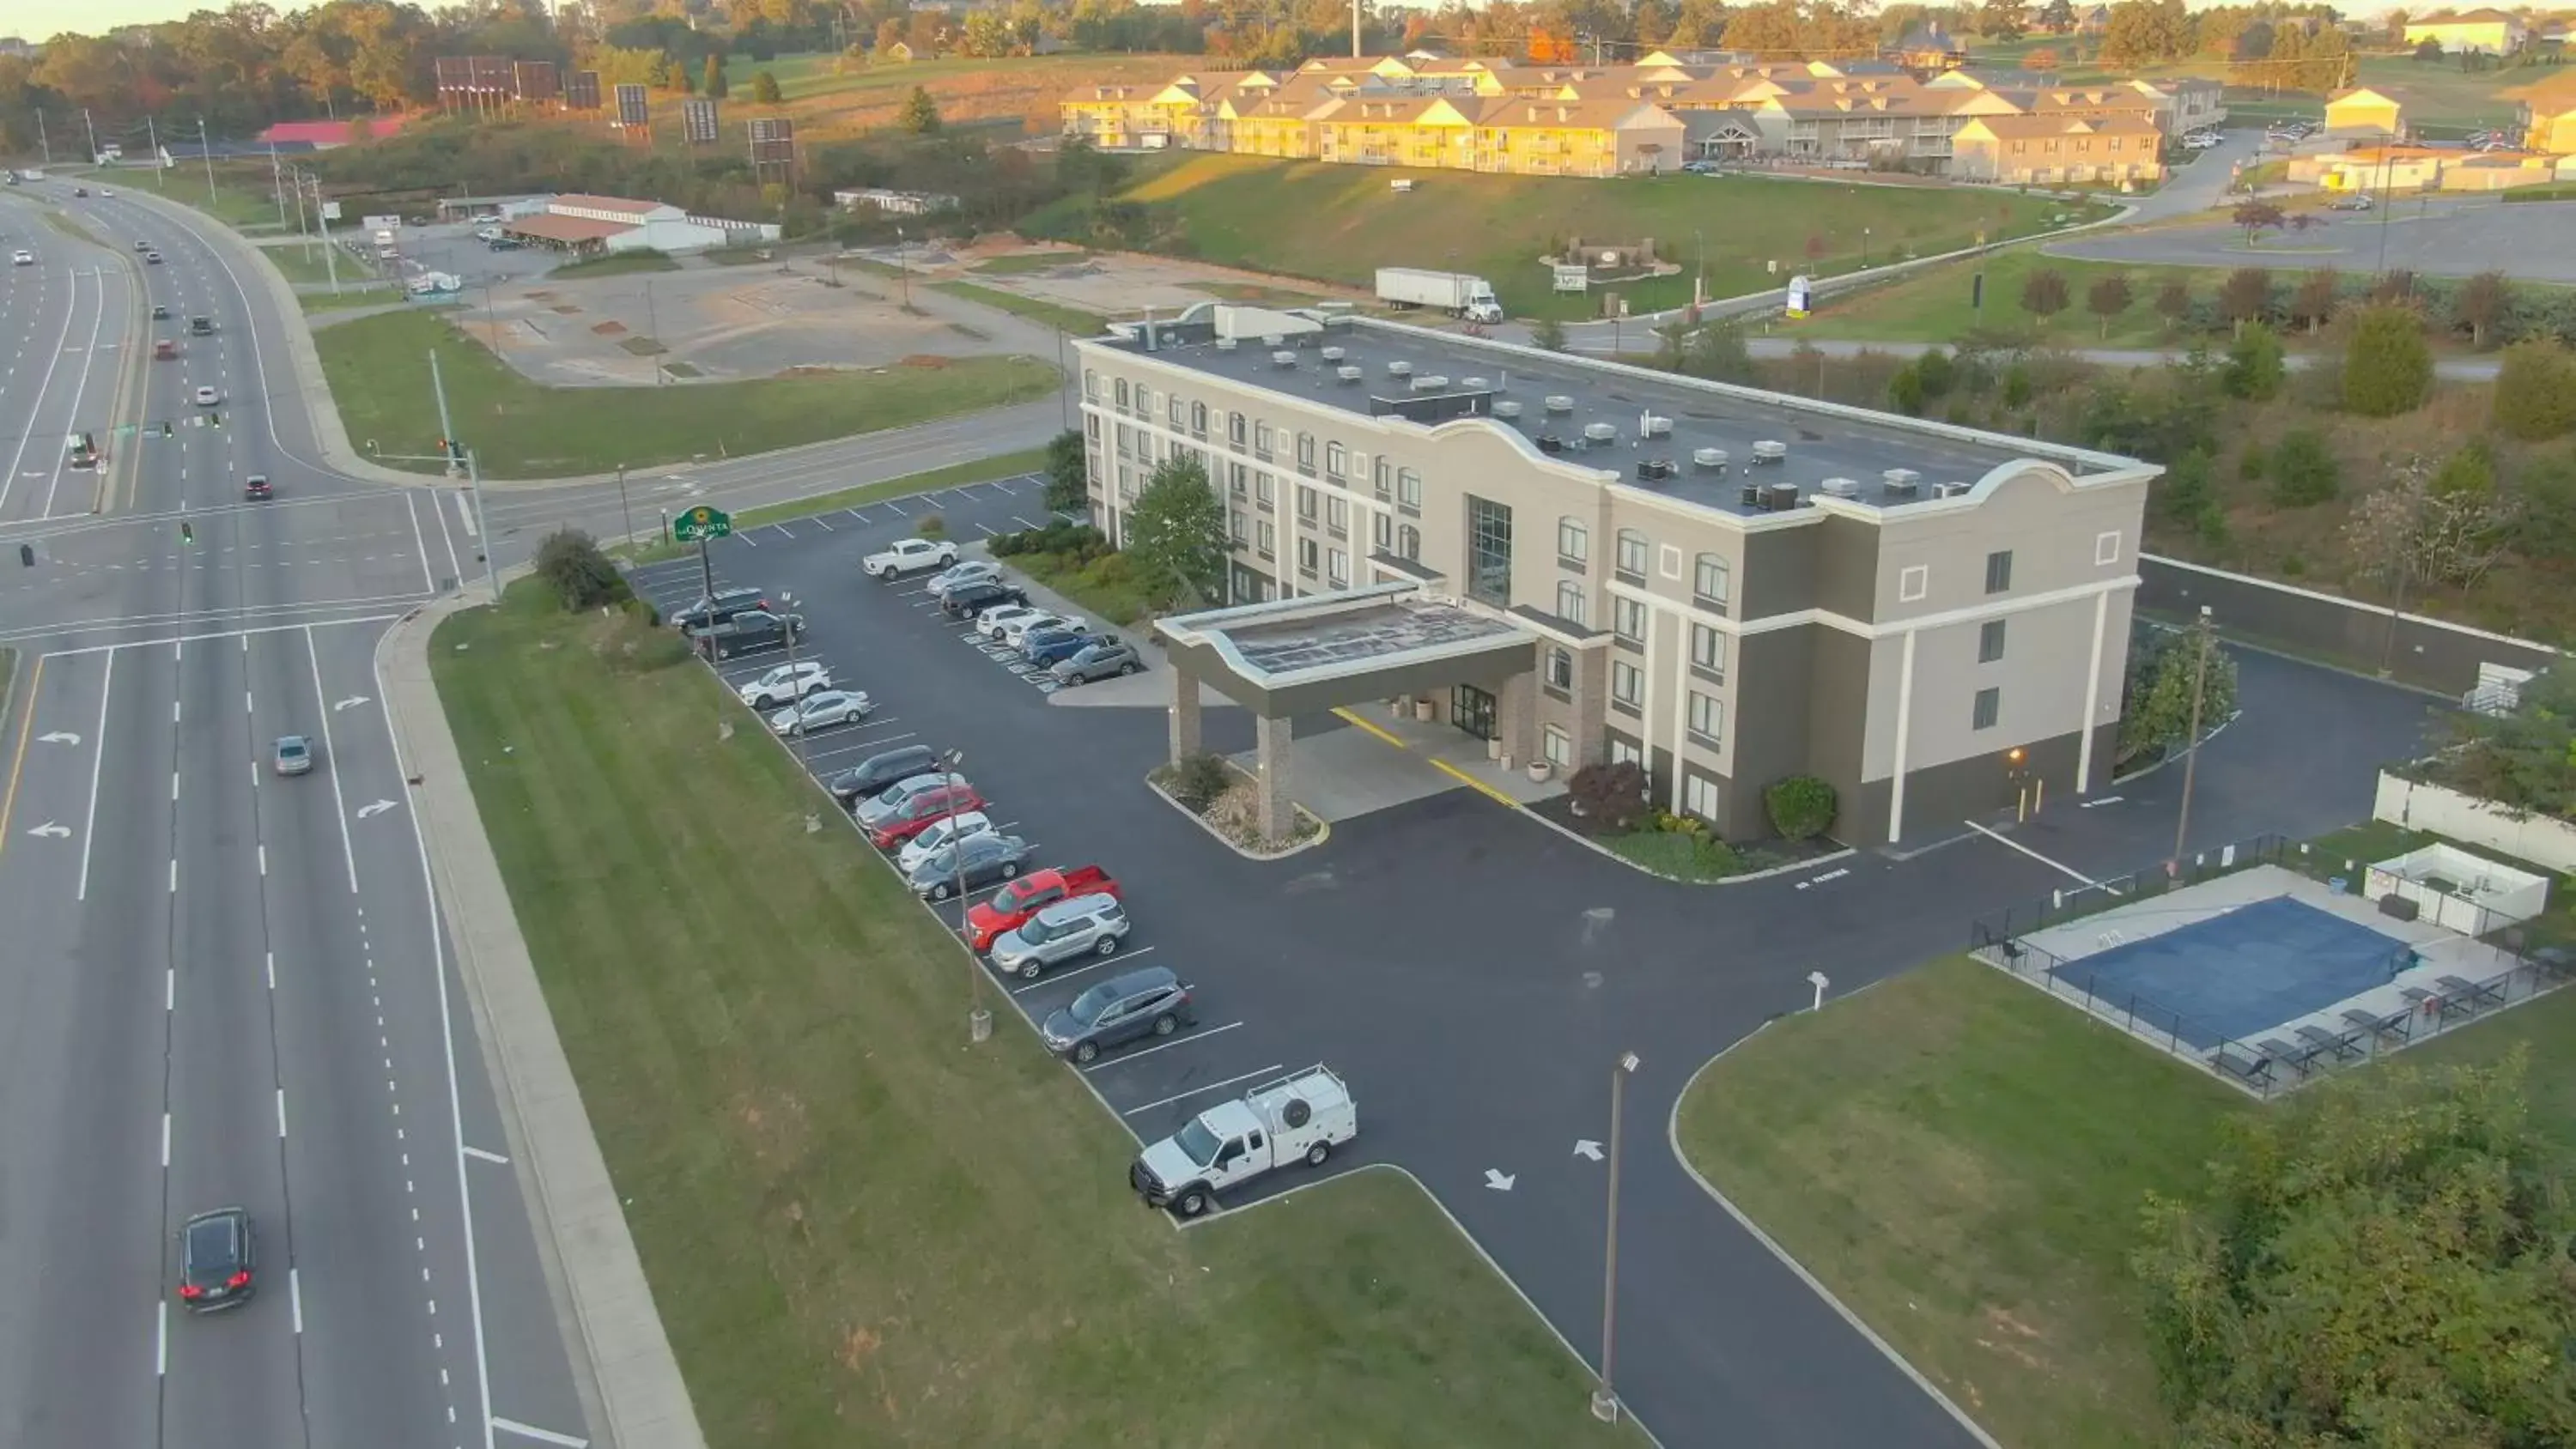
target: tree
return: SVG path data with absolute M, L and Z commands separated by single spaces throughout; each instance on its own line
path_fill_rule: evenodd
M 1838 812 L 1838 796 L 1832 784 L 1812 775 L 1795 775 L 1780 780 L 1764 789 L 1764 805 L 1775 832 L 1785 840 L 1803 840 L 1819 835 L 1831 827 Z
M 2074 30 L 2076 23 L 2075 13 L 2071 0 L 2048 0 L 2038 14 L 2038 23 L 2042 29 L 2054 34 L 2067 34 Z
M 2538 338 L 2514 344 L 2504 351 L 2494 391 L 2491 414 L 2497 427 L 2518 440 L 2538 443 L 2576 430 L 2576 354 L 2554 339 Z
M 2576 818 L 2576 673 L 2554 668 L 2523 684 L 2515 709 L 2492 717 L 2464 710 L 2450 722 L 2457 749 L 2445 761 L 2445 783 L 2518 811 L 2528 811 L 2562 819 Z
M 2340 466 L 2321 435 L 2303 427 L 2285 434 L 2270 452 L 2264 467 L 2269 476 L 2272 500 L 2277 506 L 2293 508 L 2311 506 L 2331 500 L 2340 488 Z
M 905 18 L 899 16 L 882 19 L 875 32 L 871 50 L 878 58 L 885 58 L 894 46 L 905 43 L 908 31 Z
M 1735 10 L 1727 21 L 1722 43 L 1726 50 L 1747 53 L 1757 60 L 1782 61 L 1804 58 L 1803 18 L 1797 5 L 1789 0 L 1775 0 L 1771 3 Z
M 2161 283 L 2153 304 L 2154 309 L 2163 321 L 2168 332 L 2180 326 L 2189 316 L 2193 303 L 2189 282 L 2181 276 L 2168 277 Z
M 2253 18 L 2248 21 L 2236 36 L 2230 53 L 2235 60 L 2246 63 L 2262 62 L 2270 57 L 2275 38 L 2275 28 L 2267 19 Z
M 2576 1432 L 2563 1354 L 2576 1329 L 2566 1246 L 2576 1210 L 2555 1145 L 2531 1120 L 2525 1046 L 2495 1064 L 2422 1071 L 2400 1065 L 2348 1075 L 2271 1110 L 2231 1113 L 2198 1201 L 2150 1192 L 2130 1265 L 2145 1289 L 2150 1348 L 2184 1443 L 2247 1446 L 2414 1444 L 2509 1446 L 2567 1443 Z
M 2340 278 L 2335 269 L 2326 267 L 2312 270 L 2303 276 L 2293 294 L 2290 312 L 2292 319 L 2305 326 L 2311 336 L 2332 318 L 2339 299 Z
M 2114 273 L 2096 280 L 2087 291 L 2087 308 L 2100 320 L 2099 335 L 2105 341 L 2112 321 L 2129 310 L 2134 303 L 2134 291 L 2125 274 Z
M 1620 832 L 1635 828 L 1646 812 L 1647 777 L 1641 766 L 1634 761 L 1588 764 L 1577 769 L 1568 779 L 1568 792 L 1576 812 L 1601 830 Z
M 2285 348 L 2278 334 L 2269 326 L 2256 321 L 2239 332 L 2230 346 L 2222 375 L 2222 384 L 2227 394 L 2244 400 L 2262 402 L 2277 396 L 2286 378 Z
M 2469 332 L 2473 348 L 2483 350 L 2489 336 L 2510 308 L 2512 299 L 2510 283 L 2502 272 L 2490 270 L 2474 274 L 2463 283 L 2454 301 L 2455 325 Z
M 1709 321 L 1694 335 L 1682 369 L 1693 376 L 1710 380 L 1749 385 L 1760 380 L 1739 319 L 1728 318 Z
M 2286 218 L 2280 206 L 2260 200 L 2249 200 L 2237 204 L 2232 213 L 2232 220 L 2243 232 L 2246 245 L 2251 247 L 2257 244 L 2263 231 L 2279 229 L 2286 224 Z
M 2576 453 L 2563 453 L 2557 456 L 2528 458 L 2516 472 L 2511 500 L 2517 525 L 2513 540 L 2516 551 L 2531 559 L 2561 564 L 2576 563 Z
M 1052 513 L 1080 515 L 1088 512 L 1088 489 L 1085 439 L 1079 430 L 1067 429 L 1050 440 L 1047 453 L 1044 504 Z
M 2135 68 L 2177 58 L 2187 50 L 2188 23 L 2179 0 L 2121 0 L 2110 7 L 2098 57 L 2104 66 L 2119 69 Z
M 607 557 L 588 533 L 566 527 L 546 536 L 539 545 L 534 561 L 535 571 L 553 587 L 567 610 L 584 610 L 614 603 L 627 596 L 627 584 L 614 562 Z
M 2043 267 L 2025 277 L 2019 300 L 2021 308 L 2039 319 L 2042 326 L 2070 304 L 2069 286 L 2064 275 L 2055 269 Z
M 2022 69 L 2036 73 L 2046 74 L 2055 72 L 2061 68 L 2063 63 L 2058 51 L 2051 47 L 2042 46 L 2033 49 L 2025 54 L 2020 63 Z
M 2445 51 L 2439 39 L 2432 36 L 2427 36 L 2414 46 L 2412 57 L 2417 63 L 2439 63 L 2445 58 Z
M 938 133 L 942 127 L 942 119 L 935 101 L 924 87 L 916 85 L 911 90 L 902 104 L 897 121 L 898 127 L 905 132 L 916 135 L 928 135 Z
M 2433 380 L 2433 359 L 2415 314 L 2403 307 L 2379 305 L 2362 309 L 2352 330 L 2343 361 L 2341 390 L 2344 408 L 2367 417 L 2389 417 L 2414 410 L 2428 398 Z
M 1541 317 L 1530 324 L 1532 344 L 1546 351 L 1561 352 L 1567 351 L 1567 337 L 1562 323 L 1553 318 Z
M 2271 279 L 2266 268 L 2245 267 L 2233 270 L 2222 285 L 2219 300 L 2221 314 L 2239 336 L 2248 324 L 2266 320 L 2270 314 Z
M 2196 677 L 2201 685 L 2199 719 L 2204 736 L 2231 718 L 2237 709 L 2237 676 L 2233 656 L 2218 644 L 2214 629 L 2206 618 L 2188 628 L 2161 634 L 2142 647 L 2132 651 L 2116 750 L 2122 763 L 2189 743 L 2193 716 L 2193 687 Z
M 1225 505 L 1196 458 L 1177 454 L 1158 464 L 1125 513 L 1125 554 L 1150 603 L 1159 608 L 1180 605 L 1203 607 L 1222 600 L 1230 543 Z
M 2009 43 L 2020 39 L 2026 31 L 2025 7 L 2021 0 L 1984 0 L 1975 13 L 1974 28 L 1977 34 L 1990 41 Z
M 774 106 L 783 103 L 783 95 L 780 85 L 773 73 L 767 68 L 756 70 L 752 77 L 752 98 L 757 105 Z
M 725 56 L 719 52 L 711 52 L 706 56 L 700 88 L 700 93 L 711 99 L 723 99 L 729 95 L 729 84 L 725 69 Z
M 2305 91 L 2322 94 L 2331 92 L 2348 84 L 2354 63 L 2349 40 L 2339 26 L 2327 25 L 2303 40 L 2296 63 L 2281 83 Z
M 2492 460 L 2481 446 L 2472 443 L 2431 471 L 2419 455 L 2392 466 L 2389 485 L 2360 499 L 2346 523 L 2343 534 L 2349 554 L 2364 571 L 2387 579 L 2401 600 L 2408 584 L 2419 579 L 2466 588 L 2478 582 L 2505 552 L 2516 502 L 2499 494 L 2494 481 Z

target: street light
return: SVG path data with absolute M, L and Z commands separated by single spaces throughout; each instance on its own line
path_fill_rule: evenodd
M 1622 1410 L 1613 1385 L 1619 1208 L 1622 1156 L 1622 1123 L 1625 1080 L 1641 1065 L 1637 1054 L 1628 1051 L 1615 1062 L 1611 1080 L 1611 1110 L 1603 1304 L 1603 1320 L 1599 1384 L 1591 1399 L 1592 1415 L 1603 1422 L 1617 1422 Z
M 2184 854 L 2201 733 L 2202 709 L 2212 623 L 2211 606 L 2201 605 L 2195 628 L 2195 662 L 2189 732 L 2186 744 L 2185 766 L 2173 856 L 2169 874 L 2178 880 Z
M 969 1013 L 970 1043 L 981 1043 L 991 1038 L 993 1017 L 983 1001 L 983 970 L 971 950 L 965 954 L 969 981 Z M 958 770 L 963 760 L 963 750 L 948 750 L 940 756 L 944 768 L 944 783 L 951 792 L 952 819 L 955 812 L 954 792 L 960 781 Z M 951 840 L 951 857 L 955 867 L 954 888 L 960 913 L 961 936 L 967 909 L 963 871 L 964 855 Z
M 630 549 L 634 547 L 633 529 L 626 485 L 627 464 L 621 462 L 617 467 L 617 485 L 620 497 L 621 511 L 625 540 Z

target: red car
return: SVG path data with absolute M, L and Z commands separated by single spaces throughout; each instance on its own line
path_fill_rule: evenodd
M 1022 877 L 971 908 L 966 919 L 970 947 L 978 953 L 988 951 L 999 935 L 1017 929 L 1044 908 L 1063 900 L 1098 894 L 1120 895 L 1120 885 L 1097 865 L 1068 869 L 1043 869 Z
M 983 809 L 987 803 L 970 784 L 939 784 L 907 794 L 886 816 L 869 823 L 870 837 L 877 849 L 889 851 L 898 848 L 935 822 L 950 815 Z

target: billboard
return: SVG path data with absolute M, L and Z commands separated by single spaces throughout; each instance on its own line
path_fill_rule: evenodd
M 683 133 L 686 141 L 691 144 L 714 144 L 718 138 L 718 103 L 712 98 L 693 97 L 682 100 Z
M 516 61 L 512 62 L 511 91 L 515 98 L 523 101 L 540 102 L 554 99 L 559 90 L 557 71 L 553 61 Z
M 754 119 L 750 124 L 750 160 L 756 168 L 769 165 L 792 165 L 794 160 L 793 122 L 782 118 Z
M 638 84 L 619 84 L 614 87 L 616 122 L 618 126 L 642 128 L 649 124 L 649 113 L 646 86 Z
M 601 109 L 602 101 L 599 72 L 593 70 L 574 72 L 568 80 L 563 94 L 567 108 L 578 111 L 596 111 Z

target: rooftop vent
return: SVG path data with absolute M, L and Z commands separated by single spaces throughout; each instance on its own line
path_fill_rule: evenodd
M 1654 415 L 1650 413 L 1642 418 L 1642 435 L 1648 437 L 1658 437 L 1669 436 L 1674 422 L 1671 418 Z
M 1572 411 L 1575 405 L 1572 397 L 1564 395 L 1551 395 L 1545 398 L 1545 410 L 1550 413 L 1567 413 Z
M 1463 379 L 1460 385 L 1466 390 L 1473 391 L 1489 391 L 1491 385 L 1489 380 L 1483 377 L 1471 376 Z
M 1694 451 L 1692 458 L 1694 466 L 1701 469 L 1722 470 L 1728 462 L 1728 455 L 1725 450 L 1716 448 L 1701 448 Z
M 1238 340 L 1232 337 L 1219 337 L 1215 343 L 1216 349 L 1221 352 L 1232 352 L 1238 349 Z
M 1564 450 L 1565 445 L 1562 439 L 1553 433 L 1541 433 L 1534 441 L 1541 452 L 1552 455 L 1560 453 Z
M 1936 486 L 1936 496 L 1944 498 L 1953 498 L 1965 496 L 1970 492 L 1973 485 L 1960 481 L 1949 481 Z
M 1613 424 L 1595 422 L 1587 425 L 1583 429 L 1583 436 L 1589 446 L 1598 446 L 1608 444 L 1616 439 L 1618 430 Z
M 1332 363 L 1339 363 L 1347 356 L 1346 349 L 1340 346 L 1328 346 L 1320 350 L 1320 356 L 1324 361 Z
M 1274 349 L 1282 347 L 1286 340 L 1283 334 L 1265 334 L 1262 339 L 1263 346 Z
M 1675 473 L 1675 464 L 1669 459 L 1640 460 L 1636 466 L 1636 474 L 1641 481 L 1652 482 L 1670 478 Z
M 1364 378 L 1364 369 L 1358 366 L 1345 364 L 1336 368 L 1336 375 L 1339 381 L 1346 384 L 1357 383 Z
M 1518 419 L 1522 415 L 1523 405 L 1517 401 L 1503 400 L 1493 404 L 1493 416 L 1509 421 Z
M 1285 368 L 1294 368 L 1298 362 L 1294 351 L 1282 349 L 1271 353 L 1271 360 L 1274 366 Z
M 1748 482 L 1741 486 L 1740 501 L 1746 508 L 1758 508 L 1763 506 L 1764 492 L 1763 485 Z
M 1392 376 L 1401 378 L 1410 376 L 1413 370 L 1411 363 L 1403 360 L 1394 360 L 1387 363 L 1387 371 Z
M 1883 476 L 1883 492 L 1886 497 L 1911 499 L 1920 496 L 1919 475 L 1910 469 L 1888 469 Z
M 1798 507 L 1801 500 L 1798 486 L 1792 483 L 1776 483 L 1763 486 L 1761 506 L 1769 511 L 1786 511 Z
M 1441 375 L 1416 376 L 1412 381 L 1412 386 L 1415 391 L 1437 391 L 1447 389 L 1450 379 Z
M 1852 498 L 1857 496 L 1859 489 L 1857 480 L 1845 477 L 1826 478 L 1820 486 L 1824 493 L 1839 498 Z
M 1776 464 L 1784 461 L 1788 452 L 1786 444 L 1775 440 L 1760 440 L 1753 444 L 1751 450 L 1753 464 Z

